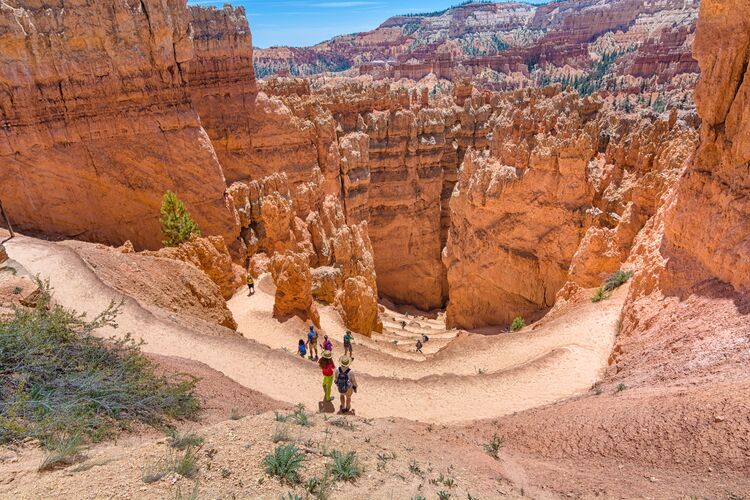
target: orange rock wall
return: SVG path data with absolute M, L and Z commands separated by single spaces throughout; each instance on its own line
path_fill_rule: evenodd
M 0 7 L 0 179 L 3 201 L 15 225 L 19 230 L 119 244 L 129 238 L 138 248 L 159 248 L 162 239 L 158 219 L 162 194 L 169 189 L 179 194 L 205 234 L 223 235 L 229 242 L 236 237 L 235 221 L 225 203 L 225 184 L 222 170 L 185 85 L 193 53 L 188 10 L 183 0 L 83 0 L 73 3 L 56 0 L 44 3 L 10 0 Z

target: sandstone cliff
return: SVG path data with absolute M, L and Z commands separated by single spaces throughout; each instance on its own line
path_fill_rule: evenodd
M 129 239 L 138 247 L 159 248 L 162 239 L 158 221 L 161 198 L 166 189 L 177 193 L 206 234 L 222 235 L 230 242 L 236 237 L 236 226 L 223 194 L 226 190 L 222 169 L 190 99 L 186 82 L 193 53 L 188 10 L 183 0 L 82 1 L 71 4 L 60 2 L 44 3 L 9 0 L 0 6 L 0 178 L 5 205 L 18 229 L 116 244 Z
M 702 122 L 699 146 L 684 175 L 666 198 L 665 203 L 637 240 L 629 260 L 635 274 L 622 315 L 622 329 L 610 361 L 610 378 L 648 385 L 655 381 L 673 383 L 690 374 L 703 380 L 718 373 L 736 380 L 745 377 L 748 352 L 746 338 L 750 334 L 748 285 L 750 281 L 748 263 L 750 243 L 748 164 L 750 147 L 747 130 L 750 84 L 750 21 L 743 15 L 750 7 L 747 1 L 703 0 L 696 34 L 695 55 L 701 65 L 702 77 L 696 92 L 696 102 Z

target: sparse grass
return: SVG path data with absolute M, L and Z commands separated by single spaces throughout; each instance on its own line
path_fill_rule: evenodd
M 275 419 L 275 421 L 280 422 L 286 422 L 288 418 L 288 416 L 281 413 L 277 411 L 274 411 Z
M 313 423 L 306 411 L 306 407 L 301 403 L 296 406 L 294 412 L 287 418 L 292 418 L 296 424 L 301 426 L 308 427 L 313 425 Z
M 480 375 L 482 375 L 486 373 L 486 370 L 481 368 L 478 368 L 477 370 L 477 374 Z
M 607 279 L 603 285 L 604 292 L 608 292 L 612 291 L 626 283 L 633 275 L 633 271 L 628 270 L 628 271 L 619 270 L 614 273 Z
M 288 492 L 286 496 L 284 495 L 280 496 L 280 500 L 303 500 L 303 498 L 296 494 L 292 492 Z
M 174 495 L 174 500 L 198 500 L 199 496 L 199 484 L 196 480 L 193 485 L 192 489 L 187 492 L 183 492 L 181 485 L 178 484 Z
M 231 470 L 224 467 L 222 467 L 220 471 L 220 474 L 223 479 L 228 479 L 232 474 Z
M 291 484 L 299 483 L 299 473 L 306 458 L 295 446 L 291 444 L 283 446 L 277 446 L 274 451 L 266 456 L 263 461 L 267 473 Z
M 355 425 L 350 421 L 342 417 L 338 417 L 340 418 L 333 419 L 329 421 L 329 424 L 333 426 L 352 431 L 356 429 Z
M 515 332 L 520 330 L 526 326 L 525 320 L 521 317 L 517 317 L 512 320 L 510 327 L 510 332 Z
M 496 459 L 498 459 L 500 450 L 504 447 L 504 438 L 499 437 L 497 434 L 494 434 L 492 438 L 489 442 L 484 444 L 483 447 L 486 453 Z
M 187 447 L 182 454 L 175 454 L 171 463 L 171 470 L 176 473 L 184 477 L 191 478 L 195 477 L 199 471 L 198 458 L 198 448 L 191 447 Z
M 437 494 L 439 500 L 449 500 L 452 496 L 453 495 L 449 492 L 445 491 L 438 491 Z
M 89 440 L 96 442 L 112 436 L 131 421 L 157 426 L 163 425 L 169 418 L 194 418 L 198 413 L 199 403 L 194 393 L 195 378 L 169 379 L 156 373 L 155 366 L 140 352 L 140 345 L 130 338 L 102 340 L 93 333 L 103 327 L 115 327 L 120 305 L 113 303 L 89 322 L 84 315 L 54 304 L 48 282 L 38 282 L 41 292 L 34 309 L 15 309 L 13 317 L 0 322 L 0 422 L 0 444 L 19 441 L 28 437 L 37 438 L 44 447 L 52 450 L 59 456 L 61 441 L 76 435 L 80 445 Z
M 619 270 L 608 277 L 601 287 L 597 289 L 591 299 L 595 303 L 605 300 L 615 290 L 627 282 L 633 275 L 633 271 L 629 270 L 627 271 Z
M 181 433 L 175 429 L 170 428 L 167 432 L 169 439 L 169 443 L 172 448 L 183 450 L 189 447 L 199 447 L 203 444 L 204 438 L 192 432 Z
M 592 390 L 595 395 L 601 395 L 604 391 L 600 384 L 597 384 L 592 387 Z
M 244 416 L 237 407 L 233 407 L 230 412 L 229 417 L 230 420 L 239 420 L 243 418 Z
M 359 463 L 356 453 L 352 451 L 344 454 L 336 450 L 331 453 L 332 462 L 328 465 L 328 470 L 335 479 L 345 481 L 354 481 L 361 474 L 363 470 Z
M 409 465 L 409 470 L 412 474 L 422 478 L 424 478 L 424 473 L 416 461 L 411 461 Z
M 41 472 L 69 466 L 82 458 L 81 453 L 81 447 L 84 439 L 78 434 L 68 436 L 62 436 L 50 441 L 48 445 L 52 451 L 44 458 L 38 469 Z
M 377 470 L 381 472 L 385 472 L 387 462 L 396 458 L 395 451 L 388 454 L 384 453 L 378 453 L 377 456 L 378 463 L 377 466 Z
M 22 293 L 23 289 L 20 287 L 15 287 L 12 293 L 15 295 L 20 295 Z
M 272 437 L 272 442 L 275 443 L 290 441 L 290 437 L 288 432 L 288 428 L 285 424 L 279 423 L 276 428 Z
M 305 491 L 310 495 L 311 495 L 318 500 L 325 500 L 329 498 L 329 492 L 331 485 L 330 476 L 328 471 L 325 471 L 321 477 L 313 477 L 307 480 L 304 484 Z
M 153 463 L 146 465 L 142 471 L 142 478 L 143 482 L 148 484 L 156 482 L 160 480 L 167 475 L 173 472 L 187 478 L 194 478 L 198 473 L 200 469 L 198 462 L 198 454 L 199 448 L 188 447 L 180 453 L 175 450 L 171 450 L 167 456 Z
M 620 383 L 616 386 L 615 391 L 615 393 L 618 393 L 623 391 L 627 388 L 625 384 L 624 383 Z

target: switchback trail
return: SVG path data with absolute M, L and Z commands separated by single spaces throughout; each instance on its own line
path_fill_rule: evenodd
M 358 415 L 369 417 L 400 417 L 422 421 L 446 423 L 501 416 L 561 400 L 587 391 L 599 377 L 611 350 L 625 290 L 620 290 L 606 301 L 596 304 L 587 301 L 575 304 L 538 328 L 528 328 L 520 332 L 490 336 L 454 332 L 447 335 L 455 338 L 433 355 L 425 356 L 402 349 L 397 345 L 356 336 L 354 368 L 358 375 L 360 389 L 353 402 Z M 106 308 L 110 301 L 124 301 L 118 328 L 100 332 L 104 336 L 131 334 L 144 342 L 143 351 L 202 362 L 245 386 L 282 401 L 304 404 L 315 410 L 322 394 L 320 372 L 317 365 L 296 355 L 295 344 L 304 334 L 304 323 L 296 319 L 280 322 L 271 316 L 272 298 L 268 279 L 260 280 L 256 296 L 248 297 L 243 289 L 228 303 L 244 337 L 206 336 L 171 321 L 168 313 L 158 314 L 103 283 L 85 262 L 68 246 L 19 236 L 7 244 L 10 256 L 33 274 L 49 280 L 58 303 L 92 316 Z M 321 307 L 323 328 L 337 342 L 343 329 L 333 309 Z M 430 327 L 439 338 L 445 335 L 431 323 Z M 419 332 L 424 324 L 411 326 L 412 333 Z M 337 343 L 335 350 L 340 354 L 341 346 Z

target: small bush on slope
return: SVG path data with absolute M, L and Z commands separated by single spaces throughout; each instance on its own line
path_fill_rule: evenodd
M 43 291 L 35 309 L 16 309 L 13 317 L 0 323 L 0 443 L 16 441 L 29 437 L 39 439 L 44 447 L 55 450 L 74 436 L 77 446 L 62 446 L 76 451 L 83 438 L 97 441 L 111 435 L 129 422 L 137 421 L 153 425 L 163 424 L 168 418 L 191 418 L 197 414 L 200 405 L 193 392 L 196 380 L 192 378 L 173 382 L 156 374 L 153 364 L 141 354 L 139 346 L 130 339 L 105 341 L 91 335 L 94 331 L 106 326 L 113 326 L 120 307 L 114 303 L 90 322 L 83 315 L 53 304 L 48 283 L 39 283 Z
M 166 246 L 177 246 L 183 243 L 189 239 L 191 235 L 201 236 L 200 229 L 190 216 L 182 201 L 171 191 L 167 191 L 164 195 L 160 211 L 161 215 L 160 221 L 161 225 L 161 230 L 165 237 L 163 244 Z
M 627 271 L 619 270 L 608 277 L 602 286 L 597 289 L 591 299 L 593 303 L 599 302 L 607 298 L 611 292 L 618 288 L 628 281 L 633 275 L 633 271 Z
M 329 465 L 328 470 L 337 480 L 349 481 L 353 481 L 363 472 L 355 452 L 342 453 L 335 450 L 331 453 L 332 461 Z
M 304 456 L 294 445 L 290 444 L 285 446 L 277 446 L 273 453 L 269 454 L 264 458 L 263 463 L 268 474 L 279 478 L 286 481 L 291 484 L 298 483 L 300 479 L 299 473 L 305 458 Z
M 520 330 L 525 327 L 525 320 L 521 317 L 516 317 L 512 322 L 510 326 L 510 330 L 511 332 L 515 332 Z

